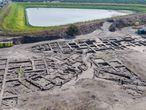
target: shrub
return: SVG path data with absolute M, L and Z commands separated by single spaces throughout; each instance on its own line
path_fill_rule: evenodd
M 70 25 L 67 29 L 66 34 L 69 36 L 73 36 L 77 35 L 79 31 L 77 26 L 76 26 L 72 24 L 73 25 Z
M 0 48 L 4 47 L 3 46 L 3 43 L 0 43 Z

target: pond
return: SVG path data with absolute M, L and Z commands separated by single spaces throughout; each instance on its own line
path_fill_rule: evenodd
M 116 16 L 120 16 L 127 15 L 133 13 L 130 11 L 121 11 L 111 10 L 93 9 L 81 9 L 63 8 L 27 8 L 26 10 L 26 14 L 28 22 L 31 26 L 42 26 L 40 27 L 55 26 L 64 25 L 74 23 L 88 21 L 92 20 L 108 18 Z

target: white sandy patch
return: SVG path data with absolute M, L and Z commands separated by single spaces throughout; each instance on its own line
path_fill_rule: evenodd
M 132 47 L 134 46 L 128 46 L 129 49 L 132 49 L 139 52 L 145 52 L 146 51 L 146 47 L 144 46 L 138 46 Z

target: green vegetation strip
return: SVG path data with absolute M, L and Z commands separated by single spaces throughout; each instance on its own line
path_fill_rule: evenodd
M 14 46 L 13 42 L 0 42 L 0 48 L 3 48 L 10 47 Z
M 36 27 L 30 26 L 27 22 L 27 20 L 25 14 L 25 10 L 26 8 L 30 8 L 35 7 L 35 8 L 40 7 L 48 7 L 65 8 L 74 8 L 91 9 L 106 9 L 123 10 L 130 10 L 140 12 L 146 12 L 146 6 L 144 5 L 130 4 L 126 5 L 128 4 L 99 4 L 93 3 L 95 4 L 90 3 L 86 4 L 88 3 L 40 3 L 34 2 L 36 3 L 12 3 L 7 6 L 4 8 L 0 10 L 0 29 L 6 32 L 11 33 L 9 32 L 20 33 L 28 33 L 39 32 L 47 30 L 48 31 L 57 29 L 62 27 L 63 26 L 46 27 Z

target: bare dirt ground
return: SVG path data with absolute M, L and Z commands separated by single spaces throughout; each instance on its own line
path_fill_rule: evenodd
M 129 27 L 124 28 L 115 32 L 109 32 L 107 28 L 111 24 L 105 23 L 101 30 L 97 30 L 91 34 L 78 36 L 74 39 L 67 40 L 63 39 L 52 41 L 48 41 L 30 44 L 17 45 L 13 47 L 5 49 L 0 49 L 0 92 L 0 104 L 2 110 L 145 110 L 146 106 L 146 40 L 140 36 L 135 33 L 137 31 Z

